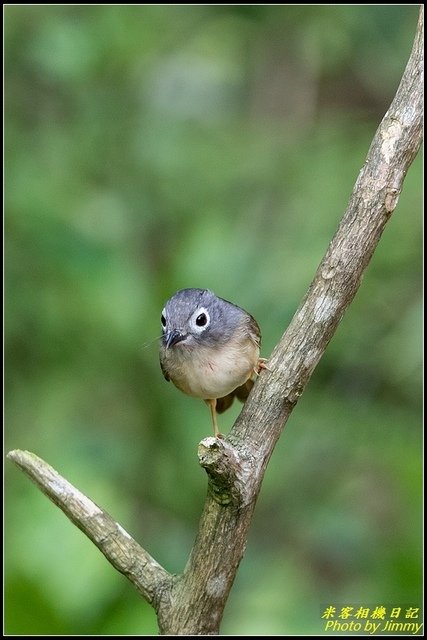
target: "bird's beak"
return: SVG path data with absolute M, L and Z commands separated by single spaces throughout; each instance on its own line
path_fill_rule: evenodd
M 165 342 L 166 348 L 170 348 L 172 346 L 185 339 L 186 336 L 176 329 L 174 329 L 170 331 L 165 335 Z

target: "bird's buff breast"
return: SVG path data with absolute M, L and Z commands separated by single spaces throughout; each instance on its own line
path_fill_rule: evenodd
M 258 363 L 259 349 L 252 341 L 248 340 L 245 344 L 227 345 L 221 348 L 197 347 L 193 349 L 181 343 L 176 344 L 173 353 L 166 349 L 162 352 L 162 361 L 164 368 L 174 385 L 188 395 L 205 399 L 211 399 L 223 397 L 247 381 L 253 375 Z

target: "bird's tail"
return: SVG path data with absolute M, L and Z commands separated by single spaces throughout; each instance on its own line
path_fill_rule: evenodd
M 216 409 L 217 413 L 222 413 L 228 409 L 232 404 L 235 397 L 242 402 L 245 402 L 254 384 L 254 382 L 250 377 L 244 384 L 238 387 L 230 393 L 224 397 L 217 399 L 216 405 Z

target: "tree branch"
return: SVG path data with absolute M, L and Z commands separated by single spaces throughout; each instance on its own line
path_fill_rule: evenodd
M 274 350 L 269 362 L 271 373 L 266 371 L 261 375 L 233 429 L 233 439 L 256 442 L 260 458 L 269 457 L 289 415 L 302 393 L 313 371 L 359 287 L 363 273 L 368 264 L 379 241 L 384 228 L 397 204 L 405 176 L 418 151 L 422 141 L 423 105 L 423 6 L 421 6 L 418 25 L 411 55 L 394 99 L 376 132 L 364 164 L 356 181 L 346 212 L 305 296 L 284 335 Z
M 160 565 L 131 537 L 129 533 L 106 512 L 89 499 L 39 457 L 29 451 L 12 450 L 6 456 L 25 473 L 50 500 L 55 503 L 76 526 L 95 544 L 114 567 L 128 578 L 146 600 L 156 609 L 173 577 Z
M 393 102 L 378 128 L 354 188 L 345 214 L 302 303 L 269 360 L 269 369 L 262 372 L 229 436 L 221 441 L 208 437 L 199 444 L 199 461 L 208 473 L 208 492 L 195 543 L 186 567 L 180 576 L 172 577 L 107 514 L 75 489 L 44 462 L 31 453 L 15 451 L 8 454 L 98 547 L 115 567 L 129 578 L 139 591 L 156 609 L 161 633 L 172 635 L 205 635 L 218 633 L 226 601 L 246 545 L 247 534 L 267 463 L 283 428 L 360 284 L 362 276 L 397 203 L 406 173 L 416 155 L 422 140 L 423 74 L 423 8 L 422 6 L 412 53 Z
M 208 469 L 210 480 L 218 474 L 224 477 L 220 470 L 230 458 L 240 462 L 227 479 L 229 495 L 239 495 L 240 478 L 244 478 L 245 498 L 237 504 L 231 500 L 226 506 L 216 499 L 214 492 L 208 493 L 197 536 L 189 561 L 180 579 L 173 587 L 174 606 L 167 611 L 159 610 L 159 624 L 163 633 L 209 634 L 218 632 L 224 607 L 246 544 L 247 533 L 267 464 L 283 428 L 360 284 L 363 273 L 377 245 L 383 230 L 396 205 L 406 173 L 416 155 L 422 140 L 423 84 L 423 6 L 421 9 L 417 30 L 411 55 L 393 102 L 380 124 L 354 188 L 345 214 L 302 303 L 269 360 L 268 369 L 262 372 L 222 448 L 217 449 L 215 461 Z

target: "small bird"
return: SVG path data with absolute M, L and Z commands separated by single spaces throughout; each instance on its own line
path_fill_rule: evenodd
M 160 363 L 163 374 L 167 381 L 171 380 L 176 387 L 188 395 L 203 399 L 210 408 L 215 437 L 222 437 L 218 428 L 216 414 L 221 413 L 231 406 L 235 396 L 244 403 L 248 396 L 256 376 L 262 368 L 266 368 L 265 360 L 259 357 L 261 337 L 260 329 L 255 319 L 246 311 L 234 304 L 215 295 L 212 291 L 205 289 L 188 288 L 180 290 L 168 300 L 161 314 L 162 334 L 160 345 Z

